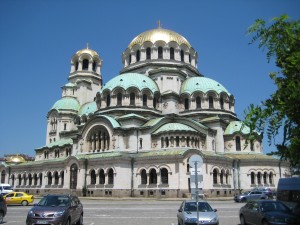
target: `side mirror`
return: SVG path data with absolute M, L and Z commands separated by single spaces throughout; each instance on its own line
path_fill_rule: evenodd
M 178 212 L 182 212 L 182 209 L 178 209 Z
M 214 212 L 217 212 L 217 209 L 213 209 Z

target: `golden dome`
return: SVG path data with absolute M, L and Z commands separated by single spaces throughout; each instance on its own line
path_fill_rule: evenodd
M 17 155 L 13 155 L 15 156 L 11 156 L 6 158 L 6 162 L 11 163 L 19 163 L 27 161 L 25 160 L 24 157 Z
M 128 48 L 132 48 L 133 46 L 137 44 L 141 45 L 146 42 L 149 41 L 153 43 L 154 43 L 157 41 L 163 41 L 167 43 L 174 41 L 175 42 L 179 45 L 184 44 L 188 46 L 190 48 L 191 46 L 189 42 L 181 35 L 173 31 L 161 28 L 160 26 L 159 28 L 146 31 L 140 34 L 132 40 L 128 47 Z
M 92 56 L 92 57 L 97 56 L 99 57 L 98 53 L 95 51 L 91 49 L 90 50 L 88 44 L 87 47 L 84 49 L 77 51 L 75 55 L 79 56 L 78 57 L 83 54 L 88 54 Z

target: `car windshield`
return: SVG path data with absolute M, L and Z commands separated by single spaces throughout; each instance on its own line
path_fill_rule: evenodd
M 289 211 L 289 208 L 283 204 L 279 202 L 265 202 L 261 204 L 261 209 L 263 212 L 278 211 Z
M 242 195 L 247 195 L 251 192 L 249 191 L 245 191 L 247 192 L 243 192 Z
M 6 190 L 12 190 L 12 187 L 10 186 L 3 186 L 3 189 Z
M 213 210 L 209 204 L 205 202 L 198 202 L 198 211 L 201 212 L 209 212 L 213 211 Z M 195 202 L 187 202 L 185 205 L 184 211 L 195 212 L 197 211 L 197 203 Z
M 49 206 L 53 207 L 60 206 L 66 206 L 68 205 L 70 201 L 68 197 L 64 196 L 44 196 L 46 197 L 42 198 L 38 204 L 38 206 Z

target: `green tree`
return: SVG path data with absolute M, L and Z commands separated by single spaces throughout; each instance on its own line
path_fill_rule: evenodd
M 267 26 L 265 21 L 260 19 L 256 20 L 254 24 L 248 28 L 248 32 L 252 37 L 250 44 L 258 41 L 259 47 L 267 51 L 266 56 L 269 62 L 273 58 L 280 71 L 271 72 L 269 76 L 276 85 L 276 90 L 269 98 L 263 101 L 258 106 L 250 105 L 245 111 L 245 125 L 249 126 L 251 131 L 249 137 L 250 142 L 255 131 L 267 134 L 269 144 L 273 143 L 278 148 L 270 154 L 279 156 L 282 159 L 290 161 L 292 167 L 300 172 L 300 20 L 291 20 L 286 14 L 282 16 L 272 19 L 271 23 Z M 282 133 L 282 140 L 278 141 L 279 133 Z

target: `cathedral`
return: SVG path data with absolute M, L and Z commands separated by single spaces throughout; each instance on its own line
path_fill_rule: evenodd
M 263 154 L 262 135 L 257 134 L 254 141 L 248 144 L 246 138 L 250 131 L 237 116 L 235 112 L 235 99 L 233 94 L 218 82 L 201 74 L 197 68 L 198 54 L 186 38 L 176 32 L 158 26 L 158 28 L 146 31 L 135 37 L 122 54 L 122 67 L 118 75 L 105 83 L 101 72 L 102 60 L 99 53 L 87 47 L 76 52 L 71 58 L 70 72 L 67 83 L 63 85 L 61 98 L 57 100 L 47 114 L 47 125 L 45 145 L 35 149 L 35 160 L 29 161 L 19 156 L 6 158 L 0 165 L 1 183 L 9 183 L 17 190 L 37 195 L 52 193 L 72 193 L 81 196 L 110 197 L 134 197 L 173 198 L 190 196 L 194 181 L 193 176 L 199 177 L 199 188 L 205 197 L 232 196 L 238 192 L 260 187 L 276 188 L 279 178 L 290 176 L 289 163 Z M 195 173 L 192 169 L 190 157 L 201 158 Z

